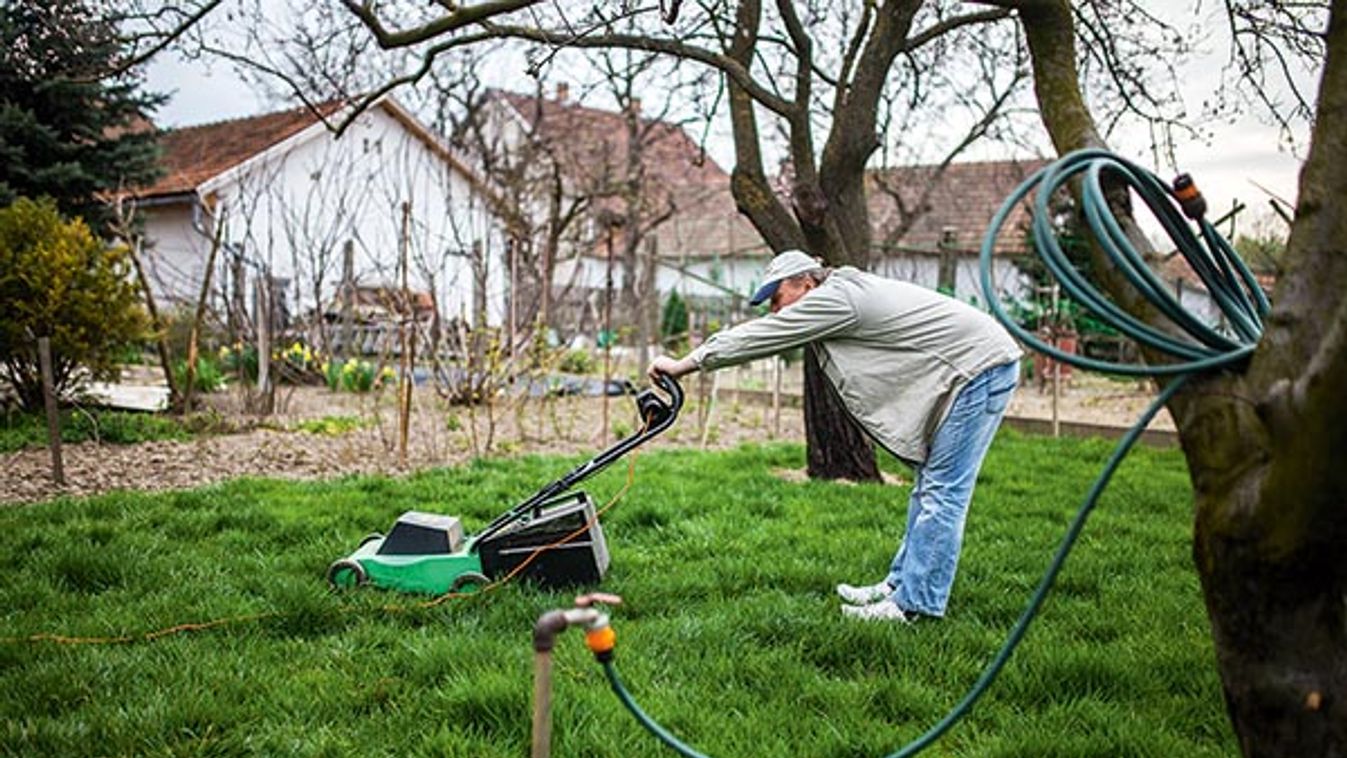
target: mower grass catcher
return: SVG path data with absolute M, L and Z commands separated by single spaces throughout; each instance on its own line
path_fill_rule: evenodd
M 511 572 L 536 554 L 518 576 L 546 587 L 597 583 L 607 570 L 609 555 L 593 502 L 583 491 L 569 493 L 570 489 L 671 426 L 683 404 L 683 392 L 676 379 L 661 375 L 656 382 L 670 397 L 667 403 L 652 390 L 643 390 L 635 399 L 644 428 L 614 445 L 494 519 L 480 534 L 466 537 L 457 517 L 408 510 L 398 518 L 387 536 L 376 533 L 365 537 L 353 554 L 332 563 L 327 572 L 328 583 L 338 589 L 368 584 L 406 592 L 439 595 L 449 592 L 474 591 Z

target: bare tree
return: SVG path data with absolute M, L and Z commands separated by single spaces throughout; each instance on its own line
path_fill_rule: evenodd
M 469 157 L 501 201 L 501 207 L 513 232 L 510 254 L 514 279 L 510 295 L 514 323 L 522 325 L 516 347 L 524 344 L 533 327 L 561 327 L 553 320 L 555 299 L 566 296 L 564 285 L 559 292 L 556 283 L 557 265 L 564 251 L 582 244 L 587 235 L 581 223 L 593 203 L 596 190 L 585 174 L 573 176 L 556 140 L 566 132 L 546 112 L 549 103 L 540 83 L 532 97 L 498 91 L 480 91 L 475 88 L 442 88 L 446 100 L 456 100 L 441 105 L 440 112 L 458 113 L 447 118 L 454 142 Z M 511 115 L 523 117 L 513 121 Z
M 311 308 L 308 329 L 314 344 L 324 356 L 332 353 L 325 313 L 333 294 L 333 279 L 340 262 L 341 251 L 352 236 L 353 227 L 365 212 L 369 197 L 358 177 L 352 151 L 339 149 L 330 144 L 308 169 L 308 186 L 296 194 L 279 181 L 259 188 L 272 196 L 281 238 L 291 257 L 293 298 L 296 305 L 307 302 Z
M 110 200 L 112 221 L 108 228 L 114 238 L 127 247 L 145 303 L 154 334 L 154 339 L 166 385 L 169 390 L 169 408 L 180 408 L 182 393 L 175 380 L 172 364 L 172 358 L 167 336 L 167 326 L 160 314 L 157 300 L 143 264 L 144 235 L 138 227 L 134 204 L 126 193 L 119 193 Z

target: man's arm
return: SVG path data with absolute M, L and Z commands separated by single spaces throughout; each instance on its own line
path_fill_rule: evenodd
M 715 334 L 681 360 L 659 355 L 647 370 L 652 378 L 659 372 L 678 377 L 697 369 L 712 370 L 784 352 L 811 342 L 827 338 L 844 332 L 856 323 L 856 313 L 844 291 L 839 288 L 828 287 L 814 290 L 790 306 L 778 312 L 754 319 Z
M 660 355 L 654 358 L 647 371 L 649 378 L 654 382 L 660 374 L 668 375 L 673 378 L 678 378 L 697 369 L 697 364 L 688 357 L 678 359 L 665 355 Z

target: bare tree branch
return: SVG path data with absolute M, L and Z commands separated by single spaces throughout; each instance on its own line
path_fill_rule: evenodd
M 405 30 L 391 31 L 379 20 L 371 1 L 343 0 L 345 7 L 360 20 L 373 35 L 380 46 L 385 49 L 415 45 L 457 30 L 469 25 L 483 22 L 495 16 L 502 15 L 536 4 L 540 0 L 491 0 L 475 5 L 465 6 L 454 4 L 447 7 L 449 12 L 440 18 L 420 26 Z
M 930 42 L 965 26 L 995 22 L 1012 16 L 1010 9 L 1002 9 L 985 11 L 947 18 L 911 36 L 904 47 L 908 51 L 914 51 L 922 47 Z

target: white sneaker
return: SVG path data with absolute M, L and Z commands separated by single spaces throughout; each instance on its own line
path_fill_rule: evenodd
M 876 584 L 867 586 L 855 586 L 845 583 L 837 585 L 836 592 L 844 601 L 857 605 L 865 605 L 886 598 L 893 593 L 893 589 L 885 580 Z
M 893 621 L 903 623 L 911 623 L 917 615 L 905 613 L 896 603 L 887 598 L 876 602 L 860 606 L 842 606 L 843 615 L 867 621 Z

